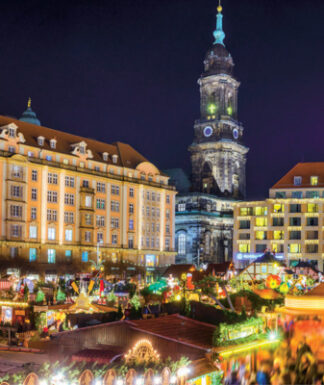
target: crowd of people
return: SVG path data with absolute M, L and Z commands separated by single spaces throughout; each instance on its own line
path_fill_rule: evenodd
M 257 372 L 248 371 L 244 365 L 229 371 L 223 381 L 224 385 L 324 385 L 324 379 L 323 374 L 319 373 L 316 359 L 310 347 L 307 343 L 305 336 L 299 343 L 295 354 L 292 354 L 292 350 L 288 339 L 283 341 L 274 353 L 273 361 L 267 361 L 260 362 Z

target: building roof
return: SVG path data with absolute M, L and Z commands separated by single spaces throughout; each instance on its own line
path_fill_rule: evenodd
M 206 274 L 214 274 L 212 273 L 219 274 L 225 274 L 228 270 L 231 264 L 231 262 L 226 262 L 222 263 L 209 263 L 208 266 L 206 270 Z
M 324 187 L 324 162 L 299 162 L 287 173 L 277 182 L 272 186 L 272 189 L 292 188 L 296 189 L 301 188 L 309 188 Z M 318 185 L 313 187 L 310 183 L 310 176 L 318 176 Z M 300 185 L 294 185 L 294 177 L 299 175 L 302 179 Z
M 274 255 L 269 252 L 265 252 L 265 254 L 260 257 L 259 257 L 252 262 L 253 263 L 277 263 L 281 265 L 283 265 L 282 261 L 281 263 L 276 257 L 275 259 L 275 255 Z
M 118 155 L 117 161 L 116 165 L 135 169 L 141 162 L 148 162 L 148 160 L 128 144 L 120 142 L 116 142 L 112 144 L 101 142 L 94 139 L 79 136 L 63 131 L 56 130 L 43 126 L 33 124 L 7 116 L 0 116 L 0 128 L 13 122 L 18 128 L 18 132 L 21 132 L 26 140 L 24 144 L 46 150 L 53 151 L 50 146 L 50 139 L 56 139 L 57 141 L 55 151 L 56 152 L 72 155 L 72 145 L 83 141 L 87 143 L 87 149 L 91 150 L 93 156 L 92 160 L 103 162 L 103 153 L 106 152 L 109 154 L 108 161 L 104 163 L 113 164 L 111 155 Z M 37 138 L 42 135 L 45 139 L 43 147 L 38 145 Z
M 196 271 L 196 269 L 194 265 L 192 264 L 173 264 L 175 265 L 171 265 L 168 267 L 163 275 L 165 277 L 169 277 L 167 276 L 171 275 L 175 278 L 176 278 L 180 279 L 182 274 L 192 273 Z
M 170 316 L 160 317 L 155 319 L 139 320 L 125 321 L 130 325 L 138 330 L 155 335 L 180 343 L 186 344 L 197 348 L 206 349 L 212 348 L 212 343 L 215 326 L 175 314 Z
M 319 272 L 319 270 L 317 270 L 315 266 L 308 261 L 305 261 L 299 260 L 298 264 L 293 267 L 294 269 L 299 268 L 306 268 L 311 269 L 316 272 Z

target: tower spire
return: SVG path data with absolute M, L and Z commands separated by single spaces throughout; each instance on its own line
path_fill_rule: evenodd
M 219 3 L 217 9 L 218 13 L 216 17 L 216 28 L 213 33 L 215 39 L 214 44 L 220 44 L 224 46 L 224 42 L 225 34 L 223 30 L 222 22 L 223 16 L 221 12 L 222 12 L 221 0 L 219 0 Z
M 28 98 L 27 107 L 30 108 L 31 108 L 31 97 Z

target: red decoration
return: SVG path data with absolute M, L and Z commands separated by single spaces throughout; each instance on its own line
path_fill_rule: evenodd
M 267 277 L 266 282 L 266 286 L 269 288 L 274 289 L 278 288 L 281 282 L 280 276 L 271 274 Z

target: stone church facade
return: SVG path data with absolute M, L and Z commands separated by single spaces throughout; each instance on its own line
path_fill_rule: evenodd
M 178 254 L 177 263 L 194 263 L 198 265 L 209 262 L 218 263 L 230 260 L 232 256 L 233 222 L 233 202 L 245 198 L 246 180 L 245 170 L 248 148 L 244 146 L 242 141 L 244 129 L 238 119 L 238 89 L 240 84 L 233 76 L 234 63 L 232 57 L 225 47 L 223 41 L 225 37 L 222 26 L 222 7 L 219 5 L 214 35 L 215 41 L 207 53 L 204 62 L 204 71 L 198 81 L 200 89 L 200 118 L 194 123 L 194 141 L 189 147 L 192 170 L 190 184 L 190 189 L 184 188 L 183 177 L 179 179 L 179 169 L 176 174 L 171 170 L 165 170 L 174 181 L 179 192 L 176 207 L 176 245 Z

